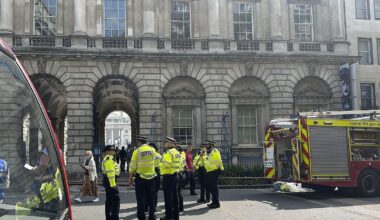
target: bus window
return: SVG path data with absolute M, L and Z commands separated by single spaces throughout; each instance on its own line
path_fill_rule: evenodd
M 0 49 L 0 168 L 0 219 L 60 219 L 64 216 L 68 217 L 68 206 L 62 173 L 53 137 L 43 113 L 42 108 L 39 104 L 27 80 L 18 66 L 16 62 Z

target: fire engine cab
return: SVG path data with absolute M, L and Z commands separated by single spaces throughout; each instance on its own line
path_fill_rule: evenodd
M 266 130 L 264 145 L 264 168 L 265 178 L 272 180 L 281 180 L 302 183 L 302 187 L 311 188 L 317 191 L 331 191 L 338 187 L 341 189 L 353 188 L 360 194 L 366 196 L 377 196 L 380 192 L 380 120 L 377 120 L 376 110 L 369 110 L 367 111 L 360 111 L 310 112 L 300 113 L 298 117 L 290 119 L 278 119 L 272 120 Z M 353 116 L 354 115 L 367 115 L 367 117 L 346 119 L 339 119 L 339 117 Z

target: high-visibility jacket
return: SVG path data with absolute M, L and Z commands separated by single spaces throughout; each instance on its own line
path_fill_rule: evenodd
M 161 175 L 172 174 L 177 173 L 179 170 L 182 158 L 180 152 L 174 148 L 169 148 L 162 156 L 162 161 L 160 165 L 160 167 Z
M 151 179 L 155 177 L 156 175 L 155 168 L 156 154 L 155 149 L 148 145 L 144 144 L 139 147 L 133 152 L 130 164 L 129 170 L 130 174 L 135 172 L 139 174 L 141 178 L 146 179 Z
M 209 172 L 217 170 L 217 169 L 224 170 L 224 167 L 222 161 L 220 152 L 215 148 L 206 156 L 206 159 L 204 165 L 207 172 Z
M 110 185 L 110 187 L 116 187 L 116 183 L 115 176 L 120 174 L 120 168 L 118 164 L 113 160 L 113 156 L 111 155 L 106 155 L 103 160 L 102 163 L 102 171 L 103 175 L 106 175 Z
M 194 165 L 195 169 L 199 169 L 200 167 L 204 167 L 204 163 L 205 163 L 206 156 L 204 155 L 201 156 L 200 154 L 197 154 L 193 160 L 193 167 Z
M 183 150 L 181 153 L 180 151 L 181 157 L 181 163 L 179 168 L 179 172 L 184 171 L 186 164 L 186 154 Z
M 160 166 L 161 161 L 162 157 L 161 154 L 160 154 L 157 152 L 155 152 L 155 160 L 154 164 L 155 168 L 159 168 Z

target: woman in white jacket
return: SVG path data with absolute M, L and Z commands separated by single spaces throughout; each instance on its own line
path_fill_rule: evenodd
M 80 197 L 76 199 L 74 200 L 78 202 L 87 201 L 91 201 L 95 202 L 99 201 L 98 195 L 97 180 L 97 173 L 95 161 L 93 157 L 93 155 L 91 151 L 86 151 L 86 157 L 87 157 L 85 161 L 81 167 L 83 168 L 84 172 L 84 182 L 81 188 L 80 193 Z

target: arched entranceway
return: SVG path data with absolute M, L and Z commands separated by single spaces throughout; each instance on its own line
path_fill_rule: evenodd
M 112 112 L 119 111 L 125 112 L 130 118 L 131 134 L 131 142 L 134 147 L 136 144 L 136 137 L 139 132 L 139 111 L 138 92 L 137 87 L 133 84 L 131 80 L 126 77 L 122 76 L 107 76 L 102 79 L 96 84 L 94 92 L 94 127 L 95 131 L 94 138 L 94 144 L 100 149 L 107 143 L 105 139 L 105 123 L 106 119 Z
M 331 87 L 323 79 L 316 77 L 305 77 L 298 82 L 295 87 L 293 92 L 294 106 L 294 113 L 310 111 L 325 111 L 330 109 L 330 105 L 332 97 Z
M 122 111 L 114 111 L 109 114 L 106 118 L 105 123 L 105 143 L 106 145 L 110 144 L 119 147 L 120 150 L 122 146 L 127 146 L 132 143 L 131 138 L 132 137 L 131 132 L 131 122 L 130 118 L 128 114 Z
M 56 134 L 60 145 L 65 155 L 67 150 L 67 112 L 67 98 L 66 91 L 65 87 L 61 81 L 53 76 L 46 74 L 36 74 L 31 77 L 34 84 L 38 92 L 47 111 Z M 31 137 L 36 136 L 38 139 L 38 133 L 31 128 L 30 134 Z M 31 127 L 33 129 L 33 124 L 35 119 L 30 118 Z

